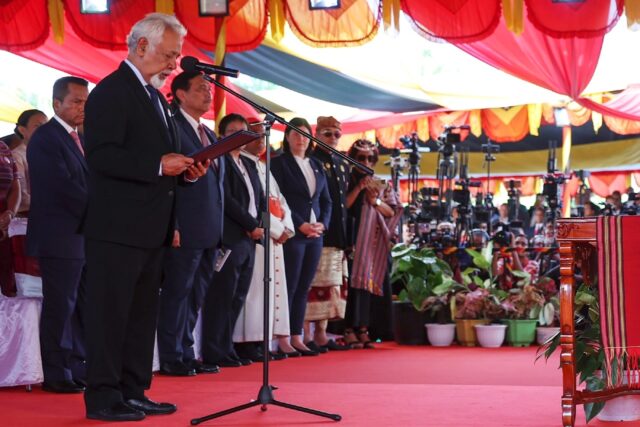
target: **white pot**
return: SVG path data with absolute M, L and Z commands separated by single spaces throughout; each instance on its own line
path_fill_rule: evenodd
M 536 332 L 537 341 L 538 345 L 543 345 L 547 340 L 560 331 L 560 327 L 537 327 Z
M 431 345 L 439 347 L 450 346 L 453 341 L 455 334 L 455 324 L 425 324 L 428 340 Z
M 476 334 L 478 342 L 481 347 L 492 348 L 496 348 L 502 346 L 505 339 L 507 325 L 501 324 L 489 324 L 487 325 L 475 325 Z
M 596 415 L 596 418 L 602 421 L 633 421 L 640 420 L 640 395 L 627 395 L 608 400 L 606 402 L 604 407 L 598 415 Z M 625 370 L 622 380 L 623 385 L 628 385 L 627 373 Z M 638 382 L 637 372 L 635 381 Z

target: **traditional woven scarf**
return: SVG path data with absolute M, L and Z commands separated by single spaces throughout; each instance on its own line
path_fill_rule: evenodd
M 351 275 L 351 288 L 366 290 L 375 295 L 383 295 L 382 285 L 387 269 L 387 259 L 393 234 L 402 214 L 402 209 L 394 192 L 390 191 L 384 201 L 395 209 L 395 213 L 391 218 L 386 218 L 367 202 L 363 202 L 362 206 L 359 226 L 355 248 L 353 265 Z
M 623 375 L 614 375 L 614 366 L 617 373 L 626 370 L 627 381 L 631 387 L 640 387 L 638 376 L 640 349 L 640 287 L 637 282 L 640 277 L 640 253 L 637 246 L 640 241 L 640 217 L 632 216 L 610 216 L 598 218 L 597 227 L 599 291 L 600 303 L 600 315 L 602 342 L 605 353 L 605 367 L 609 388 L 623 385 Z

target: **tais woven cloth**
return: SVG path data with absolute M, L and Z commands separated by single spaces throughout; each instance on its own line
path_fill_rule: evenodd
M 605 355 L 605 367 L 609 388 L 623 385 L 623 375 L 613 374 L 624 370 L 630 387 L 640 388 L 638 373 L 640 354 L 640 272 L 640 216 L 610 216 L 598 218 L 597 229 L 599 294 L 600 298 L 600 315 L 602 342 Z

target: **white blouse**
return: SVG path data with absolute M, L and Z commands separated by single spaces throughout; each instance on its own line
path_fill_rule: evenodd
M 315 194 L 316 188 L 316 181 L 314 172 L 309 157 L 299 157 L 295 155 L 293 156 L 302 172 L 310 192 L 311 198 Z M 312 208 L 311 210 L 309 223 L 316 223 L 316 217 Z

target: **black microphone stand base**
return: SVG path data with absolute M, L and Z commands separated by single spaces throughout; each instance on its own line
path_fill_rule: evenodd
M 267 411 L 267 405 L 273 405 L 314 415 L 331 419 L 335 421 L 340 421 L 342 417 L 340 415 L 328 413 L 276 400 L 273 396 L 272 389 L 274 387 L 263 385 L 259 391 L 257 399 L 251 402 L 208 415 L 200 418 L 192 419 L 191 421 L 191 425 L 197 425 L 203 422 L 257 406 L 260 406 L 261 411 Z

